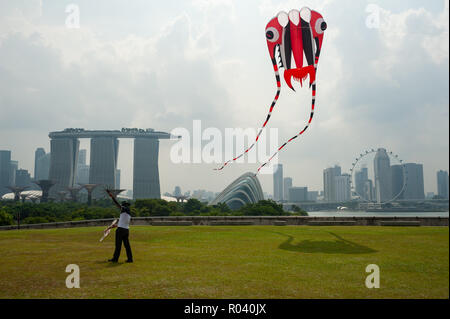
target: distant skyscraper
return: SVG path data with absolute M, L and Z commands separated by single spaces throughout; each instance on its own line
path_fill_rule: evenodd
M 134 155 L 133 178 L 133 195 L 135 199 L 148 198 L 161 198 L 160 186 L 158 157 L 159 155 L 159 140 L 152 138 L 144 138 L 136 137 L 134 141 Z
M 61 138 L 52 138 L 50 143 L 51 147 L 51 152 L 49 179 L 53 181 L 55 184 L 50 190 L 50 197 L 57 198 L 58 191 L 66 191 L 68 187 L 73 187 L 76 175 L 76 170 L 78 158 L 79 142 L 77 138 Z
M 179 186 L 175 186 L 173 194 L 175 196 L 182 196 L 181 187 Z
M 404 186 L 404 172 L 403 165 L 392 165 L 391 168 L 391 176 L 392 194 L 392 198 L 396 197 L 396 199 L 404 199 L 404 193 L 402 190 Z
M 78 164 L 81 165 L 86 165 L 87 161 L 86 162 L 87 158 L 87 150 L 85 149 L 80 149 L 79 151 L 78 160 Z
M 366 199 L 368 201 L 374 201 L 375 199 L 375 193 L 373 185 L 373 181 L 369 179 L 369 180 L 366 181 L 364 185 L 364 199 Z
M 19 169 L 16 171 L 15 182 L 15 186 L 20 187 L 31 187 L 31 177 L 28 171 L 28 170 L 23 169 Z
M 335 183 L 336 201 L 339 202 L 343 202 L 350 201 L 351 199 L 351 185 L 350 187 L 351 176 L 347 174 L 343 174 L 339 176 L 335 176 Z
M 34 170 L 34 179 L 37 180 L 38 170 L 38 162 L 41 157 L 45 156 L 46 152 L 45 152 L 44 148 L 37 148 L 35 152 Z
M 304 202 L 308 201 L 308 188 L 306 187 L 292 187 L 290 188 L 289 189 L 289 202 L 293 203 L 300 202 Z
M 368 171 L 367 167 L 362 167 L 361 170 L 355 172 L 355 190 L 359 196 L 363 197 L 362 198 L 367 200 L 367 198 L 365 196 L 364 188 L 366 183 L 368 180 Z
M 282 164 L 278 164 L 274 166 L 273 182 L 274 192 L 274 200 L 277 201 L 282 201 L 284 193 L 283 192 L 283 168 Z
M 413 200 L 422 200 L 425 198 L 424 187 L 423 164 L 407 163 L 409 164 L 405 164 L 405 169 L 407 177 L 405 190 L 404 193 L 404 199 Z
M 35 171 L 34 180 L 38 181 L 39 180 L 47 180 L 49 177 L 50 166 L 51 154 L 47 153 L 37 159 L 35 163 Z
M 317 201 L 319 194 L 319 192 L 317 191 L 308 191 L 308 201 L 315 202 Z
M 283 186 L 284 200 L 288 201 L 289 199 L 289 189 L 293 186 L 293 182 L 292 178 L 288 177 L 285 177 L 283 181 Z
M 11 151 L 5 150 L 0 150 L 0 196 L 10 192 L 6 187 L 10 186 L 11 179 Z
M 449 198 L 449 176 L 447 171 L 445 171 L 441 170 L 437 172 L 437 182 L 438 196 L 447 199 Z
M 376 199 L 378 203 L 388 201 L 392 198 L 392 189 L 390 171 L 390 160 L 389 156 L 384 148 L 379 148 L 376 153 L 374 160 L 374 173 L 375 179 Z
M 324 170 L 323 173 L 324 198 L 325 202 L 335 202 L 336 200 L 336 184 L 335 180 L 336 176 L 340 176 L 341 174 L 341 167 L 340 167 L 336 165 L 335 167 L 331 167 Z
M 85 184 L 89 184 L 89 172 L 90 166 L 86 164 L 87 162 L 87 150 L 85 149 L 80 149 L 79 151 L 77 165 L 76 176 L 74 184 L 84 185 Z M 119 187 L 114 187 L 117 188 Z
M 89 165 L 85 165 L 79 164 L 77 169 L 77 173 L 75 183 L 80 185 L 89 184 L 89 173 L 90 167 Z
M 18 161 L 10 160 L 11 166 L 10 181 L 9 185 L 15 186 L 16 184 L 16 172 L 18 169 Z
M 111 188 L 115 188 L 116 178 L 117 159 L 118 153 L 119 142 L 117 138 L 108 136 L 98 136 L 100 137 L 91 138 L 90 159 L 89 179 L 89 183 L 102 185 L 102 187 L 97 187 L 93 192 L 93 198 L 101 198 L 107 196 L 103 189 L 103 187 Z
M 82 165 L 86 162 L 83 150 L 79 160 L 79 138 L 91 138 L 89 168 L 89 184 L 103 185 L 93 190 L 92 197 L 97 198 L 106 196 L 103 187 L 115 187 L 118 155 L 118 138 L 134 138 L 133 193 L 134 198 L 160 198 L 160 189 L 158 163 L 159 139 L 171 139 L 171 134 L 150 129 L 126 128 L 119 130 L 87 130 L 80 128 L 68 128 L 62 131 L 48 133 L 51 140 L 51 156 L 50 179 L 56 183 L 51 190 L 51 197 L 56 197 L 57 192 L 74 186 L 75 180 L 80 182 L 81 178 L 77 178 L 77 172 L 79 161 Z

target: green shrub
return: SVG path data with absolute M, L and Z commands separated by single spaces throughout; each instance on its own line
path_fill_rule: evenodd
M 294 205 L 292 208 L 292 209 L 294 213 L 293 215 L 300 216 L 309 216 L 307 212 L 298 206 Z
M 14 224 L 14 220 L 12 216 L 13 215 L 11 215 L 5 211 L 4 210 L 0 210 L 0 226 L 5 226 Z
M 284 211 L 282 205 L 275 202 L 271 200 L 262 200 L 255 204 L 248 204 L 240 208 L 239 211 L 245 216 L 285 216 L 290 214 Z
M 204 205 L 204 204 L 197 199 L 192 198 L 188 199 L 188 201 L 183 204 L 183 212 L 189 215 L 195 214 L 199 214 L 201 211 Z
M 96 219 L 117 218 L 120 212 L 111 201 L 104 200 L 94 201 L 94 206 L 88 206 L 84 203 L 68 202 L 61 203 L 57 202 L 39 203 L 38 204 L 7 201 L 0 201 L 0 225 L 9 225 L 14 223 L 14 218 L 20 211 L 21 219 L 27 223 L 58 222 L 76 220 L 85 220 Z M 183 203 L 170 202 L 160 199 L 139 199 L 135 201 L 131 208 L 132 217 L 165 216 L 282 216 L 290 214 L 284 211 L 282 205 L 270 200 L 259 201 L 259 203 L 246 205 L 237 210 L 231 210 L 225 203 L 220 203 L 214 206 L 210 206 L 196 199 L 192 198 Z M 295 214 L 305 214 L 307 213 L 299 209 Z

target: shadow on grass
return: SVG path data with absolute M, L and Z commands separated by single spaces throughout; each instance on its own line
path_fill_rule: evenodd
M 295 237 L 281 233 L 276 233 L 284 236 L 289 238 L 279 245 L 279 249 L 290 251 L 306 253 L 315 253 L 338 254 L 366 254 L 378 252 L 377 251 L 366 246 L 358 244 L 354 242 L 347 240 L 336 234 L 331 232 L 327 232 L 337 239 L 333 241 L 325 241 L 327 240 L 320 241 L 308 240 L 304 240 L 299 243 L 295 244 L 293 242 Z

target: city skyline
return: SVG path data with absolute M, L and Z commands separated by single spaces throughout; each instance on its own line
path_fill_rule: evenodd
M 335 200 L 328 200 L 326 196 L 326 172 L 332 170 L 335 179 L 333 183 L 335 190 L 336 202 L 344 202 L 351 199 L 353 196 L 358 195 L 358 180 L 363 182 L 365 188 L 369 181 L 372 186 L 373 182 L 369 177 L 368 170 L 365 163 L 360 170 L 356 170 L 354 176 L 342 172 L 342 168 L 336 164 L 334 167 L 324 169 L 323 174 L 324 182 L 323 187 L 316 191 L 308 191 L 308 183 L 303 184 L 306 186 L 294 186 L 292 177 L 283 177 L 283 164 L 277 164 L 278 170 L 273 175 L 273 180 L 280 180 L 282 196 L 282 198 L 274 200 L 287 202 L 291 201 L 291 197 L 302 198 L 299 202 L 306 201 L 316 201 L 318 197 L 319 193 L 323 192 L 322 201 L 331 202 Z M 439 187 L 441 188 L 441 192 L 445 192 L 445 178 L 446 175 L 448 184 L 448 171 L 439 170 L 436 174 L 436 185 L 438 189 L 438 193 L 425 191 L 423 184 L 423 165 L 415 163 L 405 163 L 402 165 L 393 165 L 389 166 L 389 174 L 390 186 L 392 189 L 392 199 L 397 195 L 397 199 L 411 199 L 418 200 L 428 198 L 430 194 L 442 196 L 439 192 Z M 10 183 L 10 186 L 27 186 L 31 189 L 38 189 L 32 181 L 36 180 L 28 170 L 18 169 L 18 161 L 10 160 L 12 170 L 16 171 L 13 175 L 21 181 L 18 183 Z M 89 179 L 89 165 L 87 165 L 87 149 L 79 149 L 78 154 L 76 175 L 73 183 L 81 185 L 86 183 L 76 182 L 80 174 L 80 169 L 87 168 L 87 174 L 86 178 Z M 207 189 L 196 189 L 188 188 L 186 194 L 193 191 L 192 198 L 202 199 L 207 192 L 209 200 L 218 192 L 211 191 Z M 35 151 L 35 168 L 42 164 L 42 159 L 46 158 L 50 158 L 51 153 L 46 153 L 44 148 L 39 147 Z M 408 178 L 419 179 L 419 184 L 410 182 L 410 186 L 406 185 L 402 193 L 396 194 L 402 189 L 403 177 L 404 172 Z M 115 188 L 120 188 L 120 169 L 116 169 Z M 306 195 L 290 195 L 291 187 L 294 192 L 300 189 L 306 189 Z M 376 200 L 375 187 L 373 188 L 373 200 Z M 349 182 L 353 178 L 354 187 L 352 189 Z M 382 150 L 387 155 L 386 150 L 382 148 L 377 151 L 378 155 Z M 161 191 L 161 195 L 171 193 L 166 191 Z M 267 194 L 264 198 L 272 198 L 271 194 Z M 4 154 L 11 151 L 0 150 Z M 14 177 L 10 174 L 10 181 Z M 377 156 L 375 156 L 374 161 L 375 165 Z M 181 188 L 178 185 L 174 188 Z M 128 190 L 133 192 L 133 188 Z M 353 190 L 357 193 L 352 194 Z M 417 196 L 415 194 L 424 194 Z M 359 177 L 361 173 L 363 177 Z M 52 195 L 56 198 L 55 194 Z
M 152 3 L 140 2 L 131 7 L 126 1 L 117 1 L 113 11 L 108 4 L 79 1 L 81 24 L 79 29 L 68 29 L 64 23 L 66 15 L 64 3 L 31 1 L 26 3 L 12 2 L 0 4 L 0 67 L 6 71 L 1 73 L 0 102 L 0 149 L 10 149 L 20 168 L 27 169 L 34 177 L 34 150 L 39 147 L 50 150 L 47 133 L 69 127 L 101 128 L 124 127 L 151 127 L 168 131 L 181 126 L 192 133 L 192 120 L 201 119 L 203 127 L 216 127 L 222 131 L 228 127 L 257 127 L 274 93 L 272 67 L 268 59 L 263 27 L 277 10 L 296 6 L 288 1 L 270 1 L 251 1 L 181 2 L 176 7 L 161 3 L 156 14 Z M 382 22 L 378 28 L 368 28 L 365 23 L 367 17 L 366 2 L 332 1 L 307 1 L 301 4 L 316 8 L 327 16 L 328 28 L 317 76 L 318 86 L 317 108 L 311 128 L 297 143 L 288 146 L 278 159 L 285 164 L 284 174 L 296 180 L 306 180 L 310 189 L 322 189 L 322 169 L 337 164 L 345 171 L 349 170 L 355 155 L 367 147 L 385 147 L 396 152 L 405 162 L 423 163 L 425 191 L 437 193 L 436 172 L 440 170 L 448 171 L 449 146 L 448 133 L 448 0 L 425 3 L 417 1 L 378 1 Z M 170 144 L 160 146 L 161 192 L 170 191 L 177 185 L 185 189 L 207 189 L 217 192 L 247 171 L 255 171 L 259 164 L 233 164 L 221 173 L 213 171 L 217 164 L 175 164 L 170 162 Z M 284 91 L 280 98 L 285 106 L 271 120 L 270 127 L 279 129 L 279 143 L 305 125 L 309 109 L 298 104 L 307 97 Z M 121 183 L 124 188 L 132 189 L 133 147 L 131 141 L 123 141 L 116 167 L 121 170 Z M 272 191 L 272 175 L 260 175 L 263 190 Z M 80 141 L 80 148 L 89 149 L 88 141 Z M 421 45 L 425 38 L 436 45 Z M 361 37 L 354 37 L 354 30 L 359 30 Z
M 305 183 L 305 186 L 293 186 L 293 177 L 283 177 L 283 164 L 276 164 L 277 169 L 273 175 L 273 194 L 268 195 L 278 201 L 290 201 L 290 188 L 296 189 L 305 188 L 307 201 L 311 199 L 312 193 L 318 193 L 323 191 L 323 201 L 345 202 L 351 198 L 351 192 L 356 191 L 355 195 L 361 195 L 366 198 L 367 192 L 366 188 L 361 194 L 361 187 L 370 186 L 371 200 L 377 200 L 376 188 L 373 182 L 369 177 L 368 169 L 365 164 L 352 176 L 346 173 L 342 173 L 342 168 L 338 165 L 323 169 L 323 187 L 315 191 L 308 191 L 309 183 Z M 439 192 L 431 192 L 424 189 L 423 178 L 423 165 L 415 163 L 405 163 L 401 165 L 391 165 L 385 149 L 380 147 L 374 159 L 374 170 L 380 150 L 387 158 L 386 160 L 389 164 L 387 168 L 390 196 L 384 200 L 386 201 L 395 197 L 399 199 L 425 199 L 430 194 L 435 194 L 440 196 L 448 190 L 448 172 L 442 170 L 436 171 L 436 188 Z M 31 181 L 37 181 L 35 174 L 18 166 L 18 161 L 10 160 L 11 168 L 9 174 L 9 186 L 27 186 L 36 190 L 36 185 Z M 89 175 L 90 165 L 87 165 L 88 149 L 79 149 L 77 159 L 77 170 L 74 176 L 74 185 L 82 185 L 87 183 L 77 180 L 83 177 L 89 182 Z M 49 161 L 51 153 L 46 153 L 44 148 L 38 147 L 35 151 L 35 167 L 42 165 L 44 170 L 49 168 Z M 121 188 L 121 169 L 116 169 L 114 177 L 114 188 Z M 205 192 L 210 194 L 219 193 L 206 189 L 188 188 L 188 192 L 194 191 L 193 198 L 202 198 L 196 192 Z M 0 150 L 2 158 L 11 157 L 11 150 Z M 404 174 L 410 179 L 409 186 L 407 182 L 403 190 Z M 350 180 L 354 177 L 354 189 L 350 185 Z M 281 197 L 275 198 L 276 188 Z M 162 190 L 160 194 L 171 193 Z M 327 192 L 333 193 L 330 198 Z M 174 189 L 181 188 L 177 184 Z M 447 176 L 447 185 L 444 183 Z M 133 187 L 127 190 L 134 191 Z M 279 186 L 275 186 L 277 180 Z M 15 181 L 18 177 L 20 182 Z M 327 183 L 332 186 L 327 187 Z

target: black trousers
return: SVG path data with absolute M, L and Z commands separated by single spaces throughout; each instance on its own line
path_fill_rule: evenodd
M 133 260 L 132 253 L 129 241 L 129 229 L 118 227 L 116 231 L 115 238 L 115 249 L 113 257 L 114 260 L 118 260 L 120 255 L 122 243 L 122 241 L 126 249 L 127 259 L 131 261 Z

